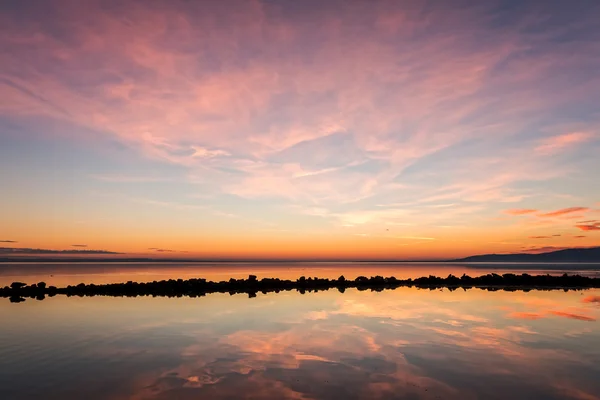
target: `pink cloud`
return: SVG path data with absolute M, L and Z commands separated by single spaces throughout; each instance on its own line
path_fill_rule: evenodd
M 505 210 L 505 214 L 506 213 L 510 215 L 525 215 L 534 213 L 538 211 L 539 210 L 533 209 L 508 209 L 510 210 Z
M 575 227 L 581 230 L 586 231 L 599 231 L 600 229 L 600 222 L 596 222 L 598 223 L 588 224 L 581 224 L 575 225 Z
M 425 199 L 474 202 L 473 216 L 490 203 L 514 203 L 532 196 L 531 191 L 512 188 L 517 181 L 544 181 L 573 174 L 571 165 L 558 165 L 522 146 L 504 147 L 496 145 L 537 122 L 536 118 L 596 94 L 592 83 L 576 93 L 571 83 L 548 78 L 582 61 L 571 55 L 585 52 L 550 48 L 546 57 L 531 57 L 522 51 L 531 45 L 518 28 L 503 28 L 490 36 L 486 8 L 432 9 L 426 13 L 404 6 L 403 2 L 385 2 L 368 10 L 352 5 L 340 9 L 326 8 L 289 17 L 276 2 L 232 2 L 228 7 L 215 2 L 166 3 L 149 7 L 126 1 L 116 9 L 93 7 L 83 2 L 55 8 L 60 30 L 73 40 L 64 40 L 53 31 L 54 25 L 0 16 L 0 22 L 9 34 L 0 39 L 7 51 L 0 55 L 7 84 L 0 84 L 1 114 L 27 119 L 49 118 L 85 127 L 123 143 L 149 158 L 183 166 L 191 184 L 201 183 L 215 192 L 251 198 L 277 197 L 306 208 L 316 207 L 339 219 L 381 221 L 410 217 L 420 220 L 416 207 Z M 406 183 L 402 174 L 415 165 L 440 159 L 439 154 L 474 142 L 485 143 L 481 150 L 470 150 L 425 178 Z M 335 206 L 373 197 L 403 198 L 418 193 L 408 206 L 383 212 L 369 210 L 334 211 Z M 544 140 L 538 152 L 545 154 L 588 140 L 586 127 L 560 126 L 550 126 L 548 133 L 574 132 Z M 467 216 L 466 209 L 427 217 L 429 222 Z M 334 135 L 348 139 L 346 148 L 333 141 L 321 146 L 317 140 Z M 276 157 L 289 149 L 303 153 L 293 161 Z M 539 212 L 534 209 L 507 209 L 508 215 L 531 215 Z M 444 175 L 445 187 L 430 184 L 437 175 Z M 349 23 L 364 17 L 364 26 Z
M 568 208 L 560 209 L 555 211 L 539 214 L 537 214 L 541 217 L 554 217 L 561 216 L 577 212 L 584 212 L 589 210 L 589 208 L 587 207 L 570 207 Z
M 585 142 L 593 138 L 592 134 L 588 132 L 572 132 L 552 137 L 544 140 L 539 146 L 535 148 L 535 152 L 536 151 L 543 154 L 551 154 L 556 153 L 568 148 Z

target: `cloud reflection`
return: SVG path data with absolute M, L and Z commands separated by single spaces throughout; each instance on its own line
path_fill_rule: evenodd
M 514 312 L 505 317 L 504 311 L 518 304 L 539 307 L 564 303 L 564 310 L 571 310 L 580 300 L 577 293 L 542 294 L 514 300 L 513 294 L 476 292 L 450 293 L 411 290 L 404 293 L 376 293 L 349 291 L 342 296 L 324 294 L 320 306 L 294 318 L 287 317 L 284 325 L 270 325 L 276 318 L 269 316 L 268 296 L 260 298 L 264 319 L 261 325 L 254 329 L 241 328 L 225 335 L 216 335 L 209 330 L 203 330 L 201 336 L 211 335 L 213 340 L 191 345 L 181 351 L 181 366 L 149 379 L 133 399 L 207 398 L 300 399 L 385 399 L 389 398 L 434 399 L 442 398 L 461 399 L 489 398 L 499 391 L 515 398 L 576 399 L 594 399 L 600 385 L 584 379 L 594 367 L 589 358 L 573 349 L 567 339 L 593 334 L 596 330 L 584 330 L 577 336 L 565 329 L 564 336 L 539 336 L 544 318 L 549 315 L 564 317 L 575 322 L 595 321 L 599 310 L 591 309 L 589 317 L 566 311 L 548 311 L 544 313 Z M 217 325 L 234 320 L 238 314 L 235 310 L 226 320 L 212 321 Z M 582 375 L 560 375 L 565 370 L 580 371 Z M 547 382 L 547 375 L 571 377 Z M 523 324 L 509 322 L 514 318 L 521 319 Z

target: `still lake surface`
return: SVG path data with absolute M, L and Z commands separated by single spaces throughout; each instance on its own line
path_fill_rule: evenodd
M 301 294 L 295 291 L 256 296 L 213 294 L 200 298 L 167 298 L 57 297 L 14 304 L 0 298 L 0 399 L 342 399 L 600 399 L 600 290 L 570 291 L 491 292 L 482 290 L 420 290 L 413 287 L 377 292 L 352 290 Z M 215 280 L 246 277 L 250 272 L 262 277 L 296 278 L 303 275 L 320 277 L 393 275 L 399 278 L 467 273 L 472 276 L 493 272 L 561 273 L 565 271 L 597 276 L 600 266 L 531 265 L 401 264 L 298 263 L 294 264 L 17 264 L 0 264 L 0 282 L 2 286 L 18 280 L 28 283 L 41 281 L 58 286 L 82 283 L 101 283 L 199 277 Z

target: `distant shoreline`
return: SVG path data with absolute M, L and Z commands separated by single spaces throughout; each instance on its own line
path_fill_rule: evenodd
M 218 258 L 170 258 L 140 257 L 92 257 L 83 255 L 79 257 L 73 256 L 63 256 L 23 255 L 17 256 L 11 255 L 0 257 L 0 263 L 31 263 L 35 262 L 42 263 L 148 263 L 263 263 L 402 263 L 472 263 L 483 264 L 506 263 L 525 263 L 532 264 L 539 263 L 546 264 L 550 263 L 581 264 L 600 264 L 600 247 L 591 247 L 589 248 L 572 248 L 537 254 L 526 253 L 510 254 L 488 254 L 471 256 L 457 259 L 420 259 L 416 260 L 380 259 L 335 259 L 303 258 L 294 259 L 290 258 Z
M 62 263 L 73 264 L 129 263 L 132 264 L 151 263 L 160 264 L 165 263 L 206 264 L 298 264 L 306 263 L 313 264 L 341 264 L 345 263 L 356 264 L 405 264 L 409 263 L 428 264 L 447 264 L 490 265 L 600 265 L 600 260 L 596 261 L 473 261 L 451 260 L 287 260 L 240 260 L 218 259 L 145 259 L 141 258 L 121 259 L 20 259 L 0 259 L 0 265 L 5 264 L 31 264 L 35 263 L 54 264 Z
M 326 259 L 249 259 L 199 258 L 145 258 L 141 257 L 121 258 L 54 258 L 41 258 L 21 256 L 23 257 L 0 258 L 0 264 L 5 263 L 33 263 L 37 262 L 50 263 L 57 263 L 61 262 L 68 263 L 112 263 L 116 262 L 129 263 L 141 263 L 145 262 L 162 263 L 174 263 L 178 262 L 183 263 L 427 263 L 456 262 L 451 260 L 443 259 L 413 260 L 362 260 Z
M 98 285 L 81 283 L 75 286 L 61 287 L 47 286 L 45 282 L 29 285 L 22 282 L 14 282 L 10 285 L 0 289 L 0 297 L 9 298 L 12 303 L 21 303 L 27 298 L 41 300 L 58 295 L 75 296 L 102 296 L 125 297 L 150 296 L 157 297 L 200 297 L 213 293 L 228 293 L 232 294 L 244 293 L 253 298 L 258 292 L 265 293 L 295 290 L 301 293 L 333 289 L 337 289 L 343 293 L 346 289 L 353 288 L 364 290 L 381 291 L 385 289 L 395 289 L 399 287 L 413 287 L 431 290 L 445 288 L 450 290 L 478 288 L 488 290 L 522 291 L 535 290 L 577 290 L 595 288 L 600 288 L 600 278 L 596 278 L 565 274 L 561 276 L 518 274 L 509 273 L 500 275 L 494 273 L 477 277 L 463 276 L 459 278 L 453 275 L 444 278 L 431 276 L 414 279 L 398 279 L 391 277 L 376 276 L 369 278 L 360 276 L 353 280 L 346 280 L 342 274 L 338 279 L 308 278 L 302 277 L 296 280 L 288 280 L 276 278 L 264 278 L 259 281 L 255 275 L 250 275 L 248 279 L 231 279 L 227 281 L 214 282 L 203 279 L 173 279 L 141 283 L 130 281 L 125 283 L 103 284 Z

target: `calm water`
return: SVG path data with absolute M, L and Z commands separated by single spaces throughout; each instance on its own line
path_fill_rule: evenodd
M 87 263 L 83 264 L 55 263 L 0 263 L 0 285 L 4 286 L 16 281 L 31 283 L 43 281 L 49 285 L 62 286 L 84 283 L 112 283 L 125 282 L 129 280 L 141 282 L 170 279 L 203 278 L 214 281 L 245 278 L 250 274 L 256 274 L 259 279 L 266 277 L 274 277 L 296 279 L 303 275 L 324 278 L 337 278 L 342 274 L 348 279 L 353 279 L 361 275 L 370 276 L 378 275 L 393 276 L 400 279 L 415 278 L 431 275 L 445 277 L 449 274 L 460 276 L 465 273 L 474 277 L 492 272 L 501 273 L 511 272 L 537 274 L 561 274 L 565 272 L 590 276 L 600 276 L 600 264 L 507 264 L 427 263 L 299 263 L 216 263 Z
M 552 291 L 506 292 L 400 289 L 380 292 L 349 290 L 342 294 L 336 290 L 302 295 L 296 292 L 262 295 L 250 299 L 245 295 L 212 294 L 202 298 L 56 298 L 13 304 L 4 299 L 0 303 L 0 399 L 451 399 L 600 399 L 600 290 L 573 292 Z M 170 273 L 156 267 L 97 266 L 81 272 L 82 267 L 30 265 L 31 269 L 10 276 L 10 267 L 1 270 L 4 283 L 16 277 L 30 283 L 47 274 L 57 282 L 100 282 L 128 280 L 132 276 L 167 279 Z M 272 265 L 258 276 L 302 275 L 339 276 L 339 267 L 303 265 L 304 271 Z M 227 270 L 202 267 L 207 277 L 248 273 L 252 266 L 240 266 Z M 348 278 L 357 273 L 371 276 L 370 271 L 342 268 Z M 433 266 L 404 273 L 422 275 L 435 271 Z M 198 276 L 198 267 L 180 267 L 189 273 Z M 397 277 L 400 266 L 386 266 L 381 274 L 395 268 Z

